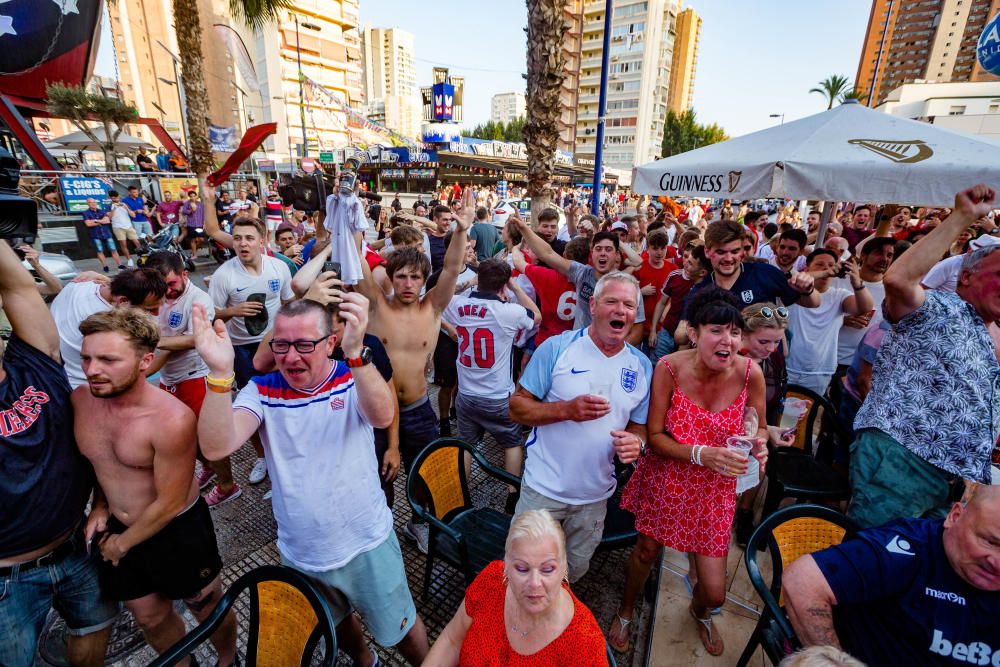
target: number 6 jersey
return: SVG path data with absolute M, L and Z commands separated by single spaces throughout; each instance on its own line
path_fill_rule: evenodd
M 511 395 L 514 389 L 511 371 L 511 351 L 514 340 L 520 331 L 532 328 L 534 321 L 531 311 L 518 303 L 506 303 L 495 294 L 472 291 L 468 296 L 458 296 L 452 299 L 441 317 L 456 328 L 459 349 L 457 363 L 459 385 L 463 394 L 487 398 L 505 398 Z

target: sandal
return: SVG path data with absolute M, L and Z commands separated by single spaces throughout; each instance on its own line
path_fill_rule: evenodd
M 724 651 L 724 645 L 722 639 L 714 629 L 712 618 L 701 618 L 695 615 L 693 607 L 689 607 L 689 613 L 699 624 L 699 636 L 703 645 L 708 653 L 713 656 L 720 656 Z
M 632 619 L 625 619 L 616 612 L 615 618 L 612 622 L 612 627 L 609 631 L 608 636 L 608 643 L 616 652 L 623 653 L 627 653 L 630 648 L 630 634 L 628 627 L 633 623 Z M 616 626 L 617 622 L 617 631 L 623 635 L 623 642 L 619 644 L 612 640 L 612 633 Z

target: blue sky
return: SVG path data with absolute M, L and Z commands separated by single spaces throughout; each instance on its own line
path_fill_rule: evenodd
M 854 78 L 872 0 L 693 0 L 684 6 L 693 6 L 703 19 L 693 105 L 701 122 L 717 122 L 733 137 L 779 123 L 768 115 L 784 113 L 786 122 L 825 110 L 824 98 L 807 91 L 832 73 Z M 524 90 L 526 7 L 521 0 L 495 0 L 491 1 L 445 0 L 423 3 L 410 0 L 361 0 L 361 21 L 377 27 L 399 27 L 414 34 L 419 85 L 430 85 L 432 67 L 445 66 L 465 79 L 465 124 L 470 126 L 489 119 L 490 98 L 495 93 Z M 109 35 L 105 33 L 97 63 L 98 73 L 114 75 Z

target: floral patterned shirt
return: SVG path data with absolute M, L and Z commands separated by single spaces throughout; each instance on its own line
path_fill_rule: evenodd
M 886 335 L 874 365 L 872 389 L 855 418 L 855 429 L 873 428 L 881 430 L 924 460 L 946 472 L 983 483 L 991 483 L 990 456 L 1000 431 L 1000 369 L 993 342 L 983 320 L 971 305 L 953 292 L 928 291 L 923 305 L 893 325 Z

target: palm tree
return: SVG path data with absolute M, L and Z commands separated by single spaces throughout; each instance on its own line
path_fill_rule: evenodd
M 840 103 L 843 103 L 848 100 L 855 100 L 862 103 L 867 99 L 867 92 L 861 89 L 855 88 L 853 90 L 843 93 L 839 99 Z
M 209 122 L 209 101 L 203 72 L 202 31 L 197 0 L 172 0 L 174 21 L 182 70 L 182 77 L 187 106 L 188 138 L 189 142 L 188 151 L 192 169 L 201 181 L 212 169 L 212 153 L 208 130 Z M 240 20 L 256 32 L 280 18 L 280 11 L 290 7 L 290 0 L 229 0 L 230 11 L 234 18 Z
M 136 107 L 117 98 L 91 93 L 81 86 L 67 86 L 60 84 L 50 84 L 46 91 L 48 111 L 55 116 L 65 118 L 84 133 L 93 143 L 100 146 L 105 158 L 106 170 L 118 170 L 116 142 L 128 123 L 135 121 L 139 115 Z M 98 120 L 104 128 L 103 138 L 94 131 L 94 127 L 88 123 L 92 120 Z
M 818 93 L 825 96 L 828 101 L 828 110 L 832 108 L 833 103 L 843 94 L 849 91 L 852 87 L 847 77 L 840 75 L 833 75 L 820 82 L 818 87 L 810 89 L 809 93 Z
M 527 153 L 527 180 L 533 220 L 552 200 L 551 184 L 559 138 L 560 90 L 565 78 L 565 60 L 562 48 L 563 34 L 566 29 L 563 18 L 563 3 L 559 0 L 527 0 L 528 17 L 527 38 L 527 83 L 526 98 L 527 114 L 523 132 Z

